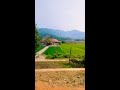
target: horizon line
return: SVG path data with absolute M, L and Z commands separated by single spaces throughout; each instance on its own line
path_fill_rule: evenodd
M 67 32 L 68 31 L 72 31 L 76 30 L 77 31 L 84 32 L 85 34 L 85 31 L 81 31 L 77 29 L 68 30 L 64 30 L 52 28 L 49 28 L 45 27 L 47 28 L 43 27 L 37 27 L 40 29 L 41 28 L 50 29 L 63 31 Z

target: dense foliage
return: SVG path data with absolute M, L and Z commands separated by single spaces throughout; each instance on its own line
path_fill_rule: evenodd
M 40 39 L 41 41 L 40 35 L 37 30 L 37 27 L 35 25 L 35 49 L 39 47 L 40 45 Z

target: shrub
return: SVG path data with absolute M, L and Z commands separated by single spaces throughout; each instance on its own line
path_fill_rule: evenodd
M 85 67 L 85 60 L 81 60 L 83 61 L 73 58 L 70 60 L 70 61 L 75 64 L 77 65 L 75 66 L 84 67 Z
M 85 66 L 85 54 L 83 57 L 82 64 L 84 68 Z
M 63 42 L 58 42 L 58 45 L 61 45 L 62 43 Z
M 62 41 L 62 43 L 65 43 L 65 41 Z
M 77 56 L 80 60 L 82 58 L 81 55 L 77 55 Z
M 70 60 L 74 63 L 81 63 L 81 61 L 74 58 L 73 58 Z

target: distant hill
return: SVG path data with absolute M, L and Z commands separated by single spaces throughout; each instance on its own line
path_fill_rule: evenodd
M 58 30 L 46 28 L 39 28 L 38 31 L 41 35 L 43 37 L 47 35 L 48 35 L 55 38 L 62 40 L 69 40 L 76 39 L 80 39 L 84 40 L 85 38 L 85 33 L 83 32 L 77 31 L 79 30 L 74 30 L 68 31 Z

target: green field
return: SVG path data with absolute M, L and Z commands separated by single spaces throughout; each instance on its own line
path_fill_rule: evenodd
M 66 54 L 60 47 L 56 46 L 50 46 L 43 54 L 47 55 L 46 56 L 46 58 L 52 59 L 57 58 L 64 58 L 65 53 Z
M 47 57 L 52 59 L 55 58 L 68 58 L 70 53 L 70 48 L 72 47 L 71 53 L 71 57 L 72 57 L 76 58 L 75 57 L 79 58 L 77 57 L 82 58 L 83 55 L 84 57 L 85 53 L 85 43 L 64 43 L 66 44 L 62 44 L 59 46 L 52 46 L 47 49 L 44 53 L 46 56 L 49 56 Z
M 65 53 L 60 47 L 52 46 L 48 48 L 44 53 L 44 54 L 49 55 L 53 55 L 57 53 L 61 54 L 65 54 Z
M 60 47 L 62 48 L 64 52 L 69 53 L 70 53 L 70 48 L 72 47 L 71 51 L 71 55 L 77 57 L 78 55 L 83 56 L 85 55 L 85 43 L 65 43 L 67 44 L 62 44 Z

